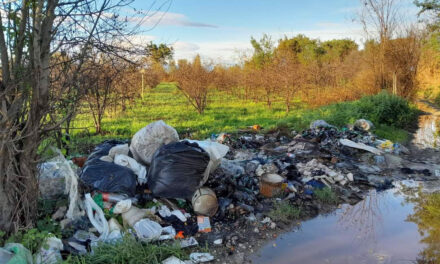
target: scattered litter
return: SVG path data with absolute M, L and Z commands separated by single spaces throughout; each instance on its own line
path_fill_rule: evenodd
M 159 238 L 159 240 L 167 240 L 174 239 L 176 235 L 176 231 L 172 226 L 169 226 L 162 228 L 162 234 Z
M 368 120 L 364 119 L 360 119 L 356 121 L 355 120 L 354 127 L 357 129 L 363 131 L 370 131 L 374 129 L 374 126 L 372 122 Z
M 35 259 L 35 263 L 38 264 L 54 264 L 58 263 L 62 261 L 61 250 L 63 250 L 63 244 L 61 240 L 55 237 L 51 236 L 44 241 L 42 246 L 37 254 L 36 253 Z
M 260 193 L 264 196 L 269 198 L 277 195 L 281 193 L 282 189 L 281 189 L 283 181 L 285 180 L 283 177 L 277 174 L 267 174 L 262 177 L 260 185 Z
M 101 208 L 99 207 L 91 197 L 91 196 L 88 192 L 85 196 L 85 203 L 87 215 L 89 219 L 92 224 L 100 234 L 99 240 L 105 240 L 109 234 L 109 230 L 108 223 Z
M 124 200 L 122 200 L 116 203 L 116 204 L 113 209 L 113 213 L 116 214 L 121 214 L 129 211 L 132 205 L 132 200 L 128 199 Z
M 199 229 L 199 232 L 203 233 L 207 233 L 211 232 L 211 228 L 210 219 L 209 217 L 201 216 L 197 216 L 197 221 Z
M 168 258 L 163 261 L 162 260 L 162 264 L 184 264 L 186 263 L 182 261 L 178 258 L 174 256 L 172 256 Z
M 357 143 L 347 139 L 340 139 L 340 143 L 345 146 L 351 147 L 353 148 L 365 150 L 377 155 L 381 155 L 383 152 L 380 150 L 376 148 L 369 146 L 368 146 L 363 143 Z
M 202 187 L 197 190 L 194 194 L 192 200 L 192 204 L 194 212 L 197 214 L 211 217 L 214 216 L 218 209 L 218 201 L 215 192 L 211 189 L 206 187 Z
M 132 207 L 127 211 L 128 212 L 122 213 L 122 217 L 124 225 L 124 226 L 133 227 L 135 223 L 148 216 L 153 216 L 155 212 L 153 211 L 155 210 L 147 209 L 140 209 L 134 206 L 130 206 Z
M 190 259 L 195 263 L 201 263 L 208 262 L 214 260 L 214 256 L 213 256 L 209 253 L 191 253 L 190 255 Z
M 313 121 L 310 126 L 310 129 L 314 129 L 325 128 L 331 127 L 331 125 L 329 125 L 326 121 L 322 120 L 315 120 L 317 121 Z
M 148 241 L 156 240 L 160 238 L 162 232 L 162 228 L 161 225 L 156 222 L 149 219 L 142 219 L 134 224 L 134 230 L 135 230 L 138 237 L 140 239 L 143 241 L 150 242 Z
M 259 134 L 258 130 L 246 130 L 239 134 L 228 134 L 212 135 L 210 141 L 179 140 L 176 130 L 160 121 L 149 124 L 134 135 L 130 145 L 122 141 L 110 140 L 98 145 L 82 165 L 81 179 L 85 184 L 80 193 L 90 192 L 81 200 L 74 166 L 59 153 L 59 157 L 40 165 L 40 174 L 53 175 L 47 179 L 66 179 L 61 188 L 60 180 L 44 190 L 48 193 L 69 194 L 70 208 L 60 207 L 52 217 L 57 221 L 67 217 L 59 223 L 63 228 L 74 228 L 74 235 L 63 241 L 65 250 L 74 254 L 85 254 L 99 242 L 107 243 L 121 240 L 124 233 L 135 235 L 144 242 L 179 239 L 177 243 L 183 248 L 200 245 L 195 237 L 200 237 L 204 243 L 218 246 L 223 245 L 230 250 L 246 248 L 245 237 L 235 231 L 247 225 L 251 234 L 265 235 L 264 231 L 276 229 L 279 223 L 267 217 L 272 201 L 299 204 L 319 208 L 317 191 L 329 186 L 341 200 L 352 204 L 362 199 L 362 192 L 371 187 L 381 190 L 392 187 L 392 178 L 383 176 L 389 171 L 420 177 L 430 176 L 431 171 L 421 166 L 414 166 L 404 163 L 404 157 L 398 155 L 410 152 L 402 145 L 378 138 L 370 132 L 374 125 L 368 120 L 360 119 L 354 125 L 340 130 L 321 119 L 311 123 L 310 129 L 302 132 Z M 55 263 L 63 245 L 54 240 L 51 246 L 40 250 L 38 263 Z M 208 253 L 192 253 L 190 262 L 197 263 L 212 261 L 214 257 Z M 18 256 L 14 252 L 2 247 L 0 251 L 0 261 Z M 167 264 L 190 263 L 174 257 L 162 261 Z M 54 259 L 45 260 L 48 250 L 54 251 Z M 436 177 L 440 177 L 440 170 L 434 170 Z M 122 219 L 123 227 L 117 221 Z
M 13 264 L 32 264 L 33 260 L 31 252 L 21 244 L 17 243 L 7 243 L 0 252 L 0 260 L 7 260 L 7 262 L 2 262 L 0 263 Z M 9 252 L 13 254 L 12 255 L 7 253 Z
M 180 246 L 181 248 L 185 248 L 193 246 L 195 246 L 199 245 L 198 241 L 193 237 L 191 237 L 184 239 L 180 240 Z

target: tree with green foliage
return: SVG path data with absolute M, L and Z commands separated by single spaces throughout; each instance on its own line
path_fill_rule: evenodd
M 163 43 L 162 43 L 158 45 L 152 42 L 150 42 L 147 47 L 146 49 L 147 55 L 147 57 L 151 58 L 154 62 L 164 65 L 168 65 L 168 61 L 172 60 L 174 54 L 174 50 L 173 47 L 167 45 Z
M 257 41 L 255 38 L 251 37 L 251 44 L 254 50 L 253 56 L 252 57 L 252 61 L 255 67 L 260 68 L 261 68 L 270 63 L 273 57 L 274 51 L 274 43 L 269 35 L 266 34 L 265 33 L 261 39 Z

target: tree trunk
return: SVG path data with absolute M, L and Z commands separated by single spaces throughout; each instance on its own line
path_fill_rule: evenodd
M 0 142 L 5 148 L 5 150 L 0 157 L 1 168 L 0 173 L 1 182 L 0 183 L 0 229 L 7 232 L 14 232 L 20 227 L 31 227 L 36 217 L 38 196 L 38 185 L 36 163 L 36 148 L 39 144 L 30 143 L 31 139 L 35 139 L 35 135 L 22 142 L 17 142 L 14 144 L 3 141 Z

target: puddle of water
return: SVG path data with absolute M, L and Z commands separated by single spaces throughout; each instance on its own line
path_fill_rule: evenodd
M 282 235 L 261 249 L 258 255 L 253 257 L 252 263 L 292 264 L 297 263 L 305 264 L 326 263 L 335 263 L 339 264 L 350 263 L 368 264 L 373 263 L 416 263 L 426 246 L 420 239 L 423 239 L 418 230 L 418 225 L 407 220 L 409 215 L 414 213 L 416 203 L 404 201 L 409 196 L 402 193 L 400 186 L 380 193 L 372 190 L 365 200 L 353 206 L 344 205 L 333 214 L 326 216 L 321 216 L 302 223 L 298 230 Z M 429 263 L 439 263 L 434 261 Z
M 436 115 L 421 115 L 419 119 L 418 125 L 419 127 L 416 133 L 415 132 L 414 143 L 423 148 L 436 148 L 440 147 L 439 126 L 440 120 L 440 116 Z

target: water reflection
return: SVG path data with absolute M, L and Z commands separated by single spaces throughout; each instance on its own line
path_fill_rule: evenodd
M 352 232 L 355 232 L 355 237 L 364 240 L 374 240 L 376 232 L 376 226 L 382 224 L 382 209 L 380 205 L 377 192 L 373 190 L 369 194 L 365 199 L 361 201 L 355 206 L 346 206 L 342 207 L 338 223 L 341 227 L 347 230 L 352 230 Z
M 421 109 L 427 112 L 432 112 L 432 114 L 423 115 L 419 116 L 418 125 L 419 128 L 415 134 L 414 141 L 415 144 L 422 148 L 436 148 L 440 147 L 439 126 L 440 128 L 440 113 L 432 109 L 427 109 L 428 106 L 424 105 L 418 105 Z
M 419 241 L 426 246 L 419 254 L 417 258 L 417 263 L 423 264 L 440 263 L 440 192 L 432 193 L 424 193 L 421 189 L 416 197 L 411 197 L 410 199 L 414 204 L 414 213 L 408 216 L 407 220 L 417 224 L 419 233 L 423 238 Z
M 425 246 L 420 240 L 424 237 L 418 230 L 418 223 L 407 221 L 408 215 L 413 214 L 413 203 L 406 199 L 400 188 L 394 189 L 379 193 L 372 191 L 365 200 L 353 206 L 344 205 L 333 214 L 326 216 L 321 216 L 303 223 L 299 231 L 285 234 L 262 249 L 260 255 L 253 258 L 253 263 L 274 263 L 278 264 L 297 263 L 305 264 L 310 263 L 381 263 L 385 264 L 392 263 L 415 263 L 416 259 L 421 258 L 419 252 L 423 251 Z M 419 262 L 423 263 L 440 263 L 440 262 Z M 440 241 L 440 234 L 436 234 Z

